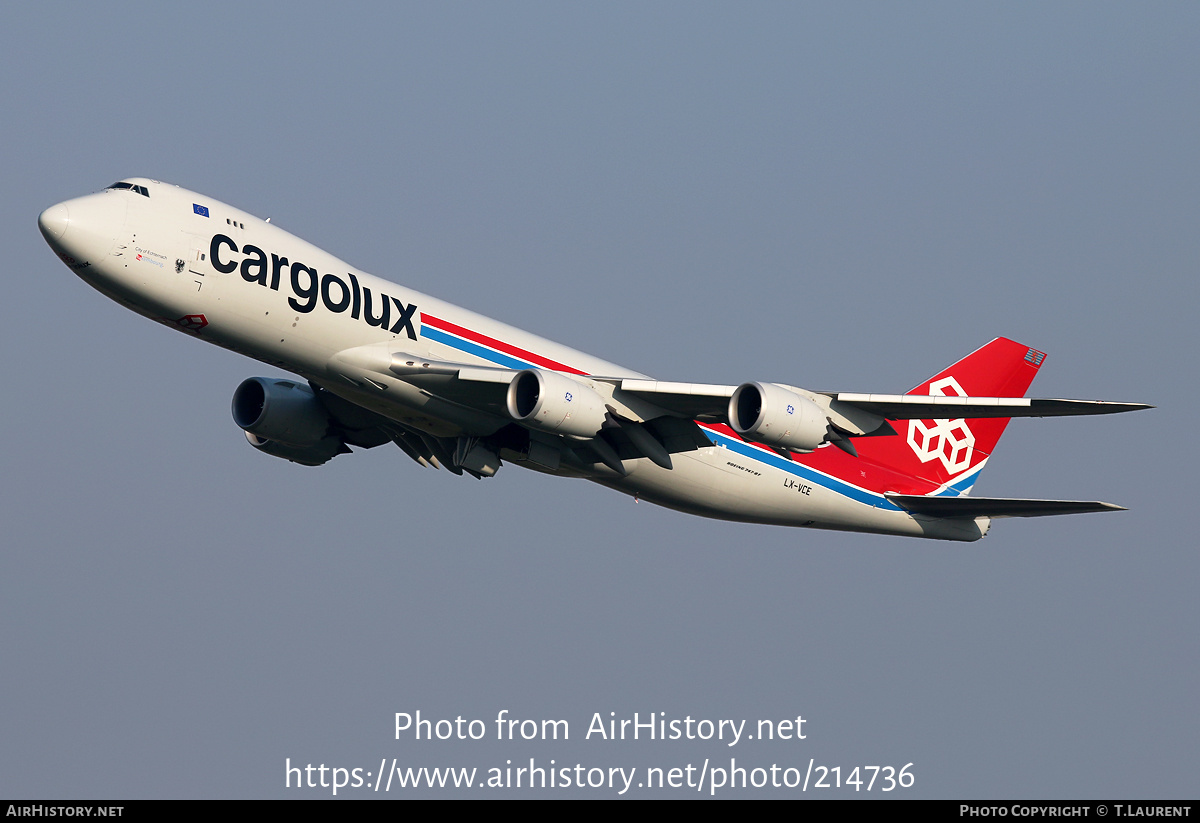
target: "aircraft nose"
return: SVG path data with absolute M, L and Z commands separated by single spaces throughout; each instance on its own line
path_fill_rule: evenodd
M 46 240 L 50 242 L 61 239 L 69 224 L 69 212 L 65 203 L 59 203 L 46 209 L 39 215 L 38 226 Z
M 117 242 L 126 221 L 128 196 L 122 192 L 105 191 L 59 203 L 48 208 L 40 214 L 38 220 L 39 228 L 48 244 L 60 255 L 65 255 L 80 263 L 98 263 L 107 256 Z

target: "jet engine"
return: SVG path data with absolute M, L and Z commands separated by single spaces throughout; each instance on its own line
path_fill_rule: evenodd
M 556 372 L 532 369 L 519 372 L 509 385 L 506 404 L 508 412 L 514 420 L 533 429 L 580 438 L 593 438 L 599 431 L 605 420 L 606 410 L 604 399 L 590 387 Z
M 262 452 L 305 465 L 315 466 L 323 464 L 338 454 L 350 451 L 342 440 L 332 432 L 333 423 L 326 409 L 308 385 L 293 381 L 255 377 L 243 381 L 235 391 L 232 403 L 232 412 L 236 424 L 245 431 L 248 442 Z
M 810 400 L 775 384 L 767 383 L 746 383 L 738 387 L 731 397 L 728 409 L 728 418 L 734 431 L 748 440 L 801 452 L 811 452 L 826 441 L 829 428 L 828 420 L 820 408 Z
M 339 439 L 330 437 L 310 446 L 300 447 L 261 438 L 249 432 L 245 432 L 246 440 L 261 452 L 307 466 L 320 466 L 339 454 L 349 451 Z

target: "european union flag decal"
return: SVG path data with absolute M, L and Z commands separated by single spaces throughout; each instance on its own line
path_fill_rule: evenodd
M 205 206 L 197 204 L 193 204 L 194 213 L 201 216 L 209 217 L 209 209 Z

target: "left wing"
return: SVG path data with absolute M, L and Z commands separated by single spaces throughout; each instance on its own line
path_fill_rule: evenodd
M 1035 417 L 1117 413 L 1151 407 L 1143 404 L 1034 398 L 867 394 L 813 391 L 778 383 L 748 383 L 737 386 L 657 381 L 641 378 L 592 376 L 537 369 L 516 370 L 424 358 L 376 344 L 340 352 L 329 363 L 353 383 L 369 382 L 383 390 L 379 376 L 402 381 L 443 405 L 480 413 L 491 424 L 461 427 L 467 436 L 486 436 L 511 423 L 540 435 L 534 438 L 559 454 L 588 463 L 601 462 L 623 475 L 622 460 L 645 457 L 665 468 L 671 468 L 670 453 L 705 447 L 710 442 L 694 421 L 726 423 L 742 437 L 785 454 L 810 452 L 826 442 L 857 456 L 851 437 L 895 434 L 888 420 Z M 446 450 L 429 449 L 445 463 Z
M 893 395 L 840 392 L 813 392 L 773 383 L 835 410 L 840 405 L 843 416 L 851 408 L 888 420 L 920 419 L 1041 417 L 1107 414 L 1154 408 L 1146 404 L 1085 400 L 957 396 Z M 706 384 L 676 383 L 646 380 L 626 379 L 620 381 L 620 388 L 672 412 L 704 420 L 726 422 L 730 397 L 741 387 Z
M 840 403 L 848 404 L 891 420 L 914 419 L 1045 417 L 1108 414 L 1154 408 L 1147 404 L 1085 400 L 955 396 L 892 395 L 864 394 L 840 392 L 825 394 Z
M 850 435 L 866 435 L 882 427 L 885 420 L 1038 417 L 1107 414 L 1154 408 L 1146 404 L 1083 400 L 995 397 L 869 394 L 844 392 L 817 392 L 777 383 L 755 383 L 738 386 L 658 381 L 646 379 L 561 374 L 542 370 L 544 374 L 561 375 L 562 379 L 601 388 L 597 383 L 612 387 L 602 391 L 602 398 L 630 418 L 641 422 L 665 415 L 709 422 L 737 423 L 730 414 L 733 397 L 754 387 L 767 400 L 772 394 L 787 402 L 797 398 L 815 404 L 834 426 Z M 529 371 L 473 365 L 420 357 L 403 352 L 387 352 L 375 346 L 341 352 L 333 360 L 360 370 L 384 372 L 453 402 L 494 412 L 503 412 L 504 397 L 516 377 Z
M 408 406 L 418 405 L 434 416 L 450 423 L 453 430 L 435 437 L 417 430 L 393 439 L 412 456 L 453 469 L 459 464 L 457 452 L 466 440 L 488 440 L 479 449 L 508 449 L 545 468 L 556 470 L 561 462 L 583 468 L 602 463 L 621 476 L 627 472 L 621 461 L 645 457 L 663 468 L 672 469 L 671 454 L 706 447 L 712 444 L 690 416 L 676 414 L 619 391 L 620 378 L 601 378 L 534 368 L 518 370 L 431 359 L 373 344 L 340 352 L 330 360 L 329 367 L 353 385 L 386 391 L 398 381 L 425 396 Z

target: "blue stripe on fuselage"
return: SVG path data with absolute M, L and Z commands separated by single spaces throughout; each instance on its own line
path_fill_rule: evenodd
M 867 491 L 798 463 L 786 459 L 772 452 L 764 450 L 704 427 L 705 434 L 716 442 L 720 441 L 728 450 L 794 475 L 858 502 L 877 508 L 898 511 L 904 510 L 879 494 Z M 421 336 L 502 366 L 515 369 L 527 369 L 540 367 L 423 324 L 421 330 Z M 938 493 L 961 495 L 964 487 L 969 489 L 973 484 L 980 467 Z
M 977 479 L 978 475 L 986 461 L 986 459 L 978 464 L 971 470 L 957 480 L 949 484 L 942 490 L 936 493 L 936 496 L 961 496 L 966 495 L 973 486 Z
M 534 365 L 483 346 L 463 339 L 438 329 L 423 324 L 421 328 L 421 336 L 444 344 L 456 349 L 506 367 L 520 370 L 538 367 Z
M 856 501 L 877 508 L 898 511 L 902 509 L 881 495 L 867 491 L 798 463 L 786 459 L 772 452 L 764 450 L 704 427 L 705 434 L 716 442 L 718 440 L 728 450 L 802 478 Z

